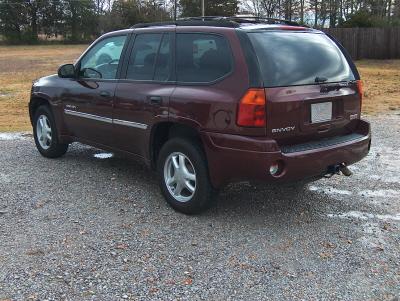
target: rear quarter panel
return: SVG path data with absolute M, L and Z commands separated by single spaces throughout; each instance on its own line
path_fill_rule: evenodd
M 235 134 L 250 135 L 265 135 L 265 129 L 259 128 L 244 128 L 236 126 L 236 114 L 238 102 L 245 93 L 249 86 L 249 80 L 248 71 L 239 40 L 234 29 L 230 28 L 194 27 L 179 27 L 176 32 L 179 33 L 205 33 L 223 35 L 229 42 L 233 58 L 233 71 L 225 77 L 213 83 L 201 84 L 178 83 L 176 88 L 171 96 L 169 112 L 170 120 L 188 124 L 194 126 L 200 130 Z

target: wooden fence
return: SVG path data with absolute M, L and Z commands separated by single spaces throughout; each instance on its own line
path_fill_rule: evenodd
M 400 27 L 392 27 L 390 28 L 336 28 L 324 29 L 325 32 L 330 34 L 336 38 L 349 52 L 353 59 L 400 59 Z

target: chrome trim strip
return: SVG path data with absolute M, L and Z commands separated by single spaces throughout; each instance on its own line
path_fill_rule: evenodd
M 72 110 L 64 109 L 65 114 L 86 118 L 98 121 L 100 121 L 108 123 L 112 123 L 113 121 L 112 119 L 107 117 L 103 117 L 86 113 L 74 111 Z
M 115 124 L 127 126 L 136 128 L 145 129 L 143 130 L 147 129 L 148 125 L 140 123 L 133 122 L 124 120 L 114 119 L 113 118 L 113 123 Z
M 67 109 L 64 109 L 65 114 L 66 114 L 79 117 L 86 118 L 94 120 L 103 122 L 116 124 L 126 126 L 142 129 L 146 130 L 148 127 L 148 125 L 124 120 L 114 119 L 86 113 L 80 112 L 75 111 Z

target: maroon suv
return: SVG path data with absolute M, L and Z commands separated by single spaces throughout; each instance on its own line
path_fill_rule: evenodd
M 191 18 L 175 22 L 142 24 L 129 29 L 108 33 L 96 40 L 75 63 L 61 66 L 57 74 L 42 78 L 33 83 L 29 107 L 36 145 L 41 155 L 51 158 L 62 156 L 67 150 L 69 144 L 76 141 L 143 160 L 158 173 L 162 193 L 171 207 L 186 213 L 198 212 L 210 206 L 218 188 L 233 181 L 250 180 L 269 182 L 314 179 L 341 171 L 348 173 L 346 165 L 353 164 L 367 155 L 370 147 L 370 125 L 360 118 L 362 94 L 359 74 L 349 56 L 339 43 L 322 32 L 285 21 L 269 19 L 211 18 Z

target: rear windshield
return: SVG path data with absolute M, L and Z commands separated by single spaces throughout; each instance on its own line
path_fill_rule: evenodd
M 265 86 L 270 87 L 315 84 L 321 82 L 336 82 L 354 80 L 355 78 L 351 69 L 346 59 L 336 44 L 325 35 L 316 33 L 292 32 L 256 32 L 248 34 L 253 45 L 259 61 L 261 72 Z

